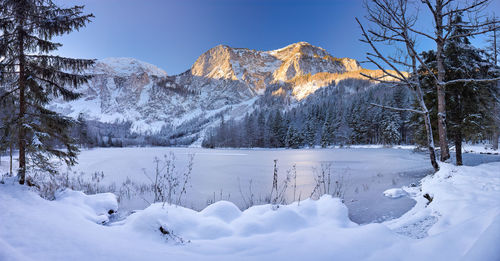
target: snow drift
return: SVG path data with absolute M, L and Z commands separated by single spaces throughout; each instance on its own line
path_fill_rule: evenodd
M 417 199 L 418 203 L 412 210 L 399 219 L 380 224 L 357 225 L 348 219 L 347 208 L 337 199 L 325 196 L 316 201 L 306 200 L 282 206 L 260 205 L 241 211 L 232 203 L 224 201 L 217 202 L 198 212 L 190 209 L 158 203 L 135 213 L 120 221 L 103 225 L 116 205 L 116 199 L 112 194 L 85 195 L 79 192 L 67 190 L 59 194 L 55 201 L 46 201 L 25 187 L 16 186 L 13 180 L 8 180 L 0 186 L 0 260 L 163 260 L 167 259 L 178 260 L 420 260 L 499 260 L 500 254 L 497 244 L 500 238 L 500 163 L 489 163 L 472 168 L 443 165 L 441 171 L 423 180 L 421 188 L 405 188 L 405 191 Z M 433 199 L 431 204 L 421 196 L 430 193 Z

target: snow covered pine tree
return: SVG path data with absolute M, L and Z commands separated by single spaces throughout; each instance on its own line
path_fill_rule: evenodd
M 83 6 L 76 6 L 69 8 L 60 8 L 52 0 L 0 0 L 0 47 L 2 59 L 0 63 L 1 81 L 14 78 L 14 84 L 3 86 L 7 89 L 3 97 L 11 96 L 15 99 L 18 107 L 16 118 L 19 158 L 19 166 L 18 175 L 20 184 L 25 184 L 27 166 L 47 171 L 52 173 L 56 171 L 49 159 L 55 156 L 69 165 L 75 164 L 78 150 L 68 132 L 70 126 L 74 121 L 46 108 L 47 104 L 53 99 L 60 96 L 67 100 L 72 100 L 78 98 L 79 94 L 71 90 L 86 82 L 90 76 L 83 74 L 84 70 L 93 64 L 94 60 L 66 58 L 50 54 L 62 45 L 51 41 L 52 37 L 59 36 L 84 27 L 94 15 L 83 13 Z

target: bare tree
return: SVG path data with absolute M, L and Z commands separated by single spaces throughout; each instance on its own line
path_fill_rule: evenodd
M 381 77 L 375 78 L 368 75 L 363 75 L 367 78 L 401 88 L 405 85 L 414 90 L 416 100 L 419 106 L 419 110 L 408 108 L 398 108 L 375 104 L 372 105 L 388 109 L 400 111 L 407 111 L 420 114 L 424 118 L 427 140 L 427 145 L 431 163 L 435 171 L 439 171 L 439 166 L 436 159 L 435 150 L 429 111 L 424 101 L 418 69 L 418 64 L 422 62 L 415 49 L 415 34 L 411 30 L 417 20 L 416 14 L 411 14 L 407 11 L 408 5 L 408 1 L 404 0 L 373 0 L 370 5 L 366 4 L 368 14 L 367 19 L 374 25 L 375 29 L 366 30 L 358 19 L 356 19 L 361 28 L 363 37 L 362 41 L 369 44 L 374 53 L 367 53 L 367 59 L 384 72 L 385 77 Z M 378 44 L 387 44 L 396 46 L 398 49 L 398 56 L 384 55 L 379 49 Z M 400 69 L 401 67 L 405 68 L 411 73 L 408 73 Z M 387 76 L 391 78 L 396 81 L 388 81 Z M 383 64 L 386 65 L 393 70 L 388 70 Z
M 429 33 L 418 30 L 416 25 L 418 18 L 419 2 L 404 0 L 371 0 L 364 3 L 369 14 L 367 18 L 377 29 L 366 31 L 358 20 L 363 32 L 363 40 L 371 46 L 375 53 L 368 53 L 368 60 L 373 63 L 387 75 L 409 86 L 415 91 L 420 108 L 420 113 L 424 115 L 424 120 L 428 120 L 425 114 L 429 113 L 423 101 L 420 78 L 424 74 L 430 75 L 436 85 L 438 114 L 438 133 L 441 151 L 441 162 L 449 159 L 449 152 L 446 125 L 446 109 L 445 94 L 446 86 L 459 82 L 465 83 L 470 82 L 494 82 L 500 78 L 482 79 L 457 79 L 445 81 L 445 74 L 443 50 L 448 41 L 458 38 L 483 34 L 499 28 L 492 22 L 481 18 L 480 13 L 491 0 L 475 0 L 467 1 L 445 0 L 420 0 L 422 4 L 431 11 L 435 32 Z M 433 40 L 436 44 L 437 64 L 437 71 L 432 70 L 424 61 L 416 47 L 417 39 L 426 38 Z M 452 18 L 456 14 L 468 15 L 467 32 L 463 35 L 451 35 L 453 27 Z M 374 44 L 382 43 L 398 47 L 398 56 L 385 55 L 380 52 Z M 386 70 L 381 66 L 382 62 L 388 65 L 393 71 Z M 377 78 L 367 77 L 380 82 L 386 82 L 385 78 Z M 427 134 L 432 136 L 429 122 L 426 126 Z M 398 68 L 407 68 L 410 74 L 406 75 Z M 432 144 L 432 137 L 428 137 L 428 145 Z M 418 71 L 419 66 L 425 69 Z M 432 165 L 437 169 L 437 163 Z

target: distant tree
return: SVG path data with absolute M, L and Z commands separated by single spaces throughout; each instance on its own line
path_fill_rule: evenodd
M 321 145 L 324 149 L 325 148 L 334 144 L 335 140 L 335 131 L 336 127 L 334 121 L 335 121 L 333 112 L 329 112 L 326 117 L 325 122 L 324 122 L 321 134 Z
M 265 114 L 263 110 L 261 110 L 258 115 L 257 118 L 257 123 L 256 136 L 257 134 L 256 143 L 256 147 L 265 147 L 266 135 L 266 130 L 265 132 L 266 126 L 266 119 Z
M 277 109 L 274 114 L 274 117 L 271 118 L 271 146 L 276 147 L 284 147 L 285 143 L 287 127 L 286 128 L 286 123 L 283 118 L 281 112 Z
M 14 84 L 7 86 L 6 96 L 14 97 L 18 106 L 16 117 L 18 136 L 19 162 L 19 183 L 24 184 L 26 177 L 27 166 L 31 165 L 50 172 L 55 172 L 55 168 L 50 162 L 50 158 L 54 156 L 71 165 L 75 163 L 78 150 L 73 139 L 68 134 L 72 120 L 46 108 L 47 104 L 54 98 L 60 96 L 66 100 L 72 100 L 78 98 L 79 94 L 71 90 L 88 81 L 89 76 L 82 74 L 83 70 L 94 64 L 93 60 L 65 58 L 49 54 L 57 49 L 62 45 L 51 41 L 54 36 L 59 36 L 84 27 L 92 19 L 92 14 L 83 14 L 83 6 L 76 6 L 63 9 L 50 0 L 0 0 L 0 44 L 1 56 L 5 58 L 0 61 L 0 69 L 3 81 L 7 78 L 14 78 Z M 56 145 L 62 145 L 65 149 L 58 149 Z
M 303 138 L 300 132 L 292 125 L 290 125 L 287 132 L 286 139 L 286 145 L 287 147 L 296 149 L 303 145 Z
M 302 132 L 302 136 L 304 137 L 304 144 L 310 147 L 314 147 L 315 143 L 316 133 L 316 131 L 312 122 L 313 121 L 308 121 L 305 126 Z
M 383 114 L 382 119 L 381 125 L 382 127 L 382 135 L 383 137 L 382 142 L 385 144 L 397 144 L 401 139 L 399 121 L 400 123 L 399 115 L 395 112 L 391 111 L 387 111 L 387 112 Z

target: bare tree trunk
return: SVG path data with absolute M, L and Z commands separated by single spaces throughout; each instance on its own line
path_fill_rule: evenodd
M 425 113 L 427 114 L 423 115 L 424 119 L 427 137 L 428 148 L 431 164 L 436 172 L 439 171 L 439 166 L 437 162 L 435 153 L 433 137 L 432 136 L 432 130 L 431 123 L 429 115 L 429 113 Z
M 406 2 L 402 0 L 395 2 L 378 1 L 374 0 L 375 4 L 372 9 L 368 9 L 370 20 L 381 28 L 380 32 L 367 32 L 357 18 L 356 19 L 362 31 L 366 43 L 370 44 L 375 54 L 368 54 L 368 59 L 385 73 L 406 84 L 415 90 L 416 100 L 419 104 L 420 110 L 408 108 L 391 108 L 399 111 L 403 110 L 421 114 L 424 118 L 424 122 L 427 139 L 427 146 L 432 167 L 437 172 L 440 168 L 436 159 L 434 139 L 432 132 L 432 128 L 428 109 L 425 103 L 421 86 L 417 64 L 417 60 L 420 60 L 414 48 L 415 44 L 415 40 L 410 35 L 410 26 L 411 22 L 406 18 Z M 411 61 L 411 65 L 404 61 L 398 61 L 393 58 L 382 55 L 374 43 L 372 37 L 378 42 L 392 43 L 395 41 L 403 43 L 407 55 Z M 370 57 L 375 57 L 382 60 L 394 70 L 394 74 L 386 70 L 376 61 Z M 397 65 L 404 65 L 409 67 L 412 71 L 410 75 L 402 72 L 397 68 Z
M 498 150 L 499 139 L 500 133 L 500 115 L 497 115 L 496 122 L 495 130 L 494 130 L 492 143 L 493 147 L 494 150 Z M 496 36 L 497 29 L 493 29 L 493 51 L 494 65 L 498 65 L 498 60 L 497 38 L 497 34 Z M 497 102 L 495 107 L 495 111 L 496 113 L 500 113 L 500 105 L 498 101 Z M 496 84 L 495 82 L 497 88 L 500 88 L 500 86 L 497 81 Z M 496 16 L 495 19 L 494 27 L 496 27 Z
M 440 168 L 436 158 L 434 141 L 431 122 L 428 110 L 423 97 L 423 93 L 419 83 L 415 88 L 416 92 L 416 97 L 419 103 L 420 107 L 424 113 L 421 115 L 424 117 L 424 121 L 427 139 L 427 143 L 431 164 L 436 173 Z M 412 59 L 413 69 L 416 70 L 416 60 L 413 56 Z M 409 53 L 412 54 L 411 50 Z
M 493 136 L 493 148 L 494 150 L 498 150 L 498 149 L 499 141 L 498 143 L 499 138 L 500 130 L 499 132 L 499 128 L 497 125 L 497 128 L 494 133 Z
M 24 49 L 24 37 L 21 28 L 18 32 L 19 42 L 19 124 L 18 132 L 19 152 L 19 168 L 18 172 L 19 184 L 24 184 L 26 176 L 26 144 L 25 121 L 24 117 L 26 112 L 25 97 L 25 76 L 24 72 L 25 68 Z
M 436 87 L 437 93 L 438 110 L 437 114 L 438 122 L 438 128 L 439 142 L 441 153 L 440 160 L 445 161 L 450 158 L 449 151 L 447 135 L 446 122 L 446 107 L 445 86 L 441 84 L 445 79 L 445 75 L 444 60 L 443 51 L 445 43 L 443 36 L 443 0 L 436 0 L 435 10 L 434 12 L 436 35 L 436 48 L 437 46 L 436 55 L 437 68 L 438 72 L 437 77 L 438 82 Z
M 412 60 L 411 66 L 413 73 L 417 78 L 417 83 L 415 86 L 415 91 L 417 100 L 421 109 L 423 113 L 425 128 L 426 129 L 427 143 L 431 164 L 436 173 L 440 168 L 436 158 L 435 150 L 435 146 L 433 132 L 429 112 L 424 99 L 424 95 L 421 87 L 421 83 L 418 77 L 417 58 L 417 54 L 413 48 L 409 48 L 414 45 L 408 39 L 406 42 L 407 52 Z
M 456 131 L 454 140 L 456 153 L 456 165 L 459 166 L 463 165 L 462 152 L 462 133 L 459 127 Z
M 9 146 L 10 147 L 9 150 L 10 162 L 9 169 L 9 173 L 11 177 L 13 174 L 13 145 L 12 139 L 10 139 Z

